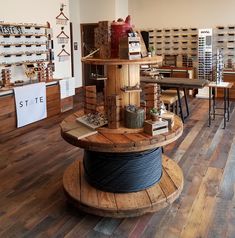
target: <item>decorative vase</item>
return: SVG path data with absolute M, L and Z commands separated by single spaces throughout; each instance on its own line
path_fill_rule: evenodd
M 145 113 L 144 109 L 139 108 L 139 109 L 135 111 L 131 111 L 127 109 L 125 111 L 125 127 L 130 128 L 142 128 L 144 124 L 145 118 Z

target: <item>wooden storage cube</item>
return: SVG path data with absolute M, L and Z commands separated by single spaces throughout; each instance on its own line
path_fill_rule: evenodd
M 158 135 L 163 133 L 167 133 L 168 131 L 168 121 L 162 120 L 157 121 L 147 120 L 146 122 L 145 120 L 144 127 L 144 132 L 152 136 Z

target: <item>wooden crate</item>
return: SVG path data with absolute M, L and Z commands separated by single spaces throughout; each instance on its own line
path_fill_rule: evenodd
M 158 84 L 154 83 L 150 84 L 146 84 L 144 88 L 144 96 L 146 103 L 146 109 L 147 117 L 149 120 L 150 116 L 149 112 L 152 108 L 156 108 L 159 109 L 160 107 L 160 86 Z
M 164 133 L 168 132 L 168 121 L 164 120 L 154 121 L 150 120 L 146 120 L 148 121 L 145 121 L 144 126 L 144 132 L 152 136 L 158 135 Z

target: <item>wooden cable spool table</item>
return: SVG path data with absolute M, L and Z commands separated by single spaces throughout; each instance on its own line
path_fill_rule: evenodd
M 163 172 L 160 181 L 151 187 L 138 192 L 124 193 L 115 193 L 102 191 L 90 185 L 84 178 L 84 169 L 81 161 L 76 161 L 67 168 L 64 174 L 63 182 L 65 193 L 69 201 L 80 209 L 86 212 L 101 216 L 114 217 L 129 217 L 138 216 L 150 212 L 154 212 L 167 206 L 178 198 L 183 188 L 183 175 L 180 167 L 172 160 L 163 155 Z M 183 129 L 183 125 L 181 119 L 175 115 L 175 123 L 173 127 L 169 132 L 155 136 L 151 136 L 143 132 L 143 129 L 130 129 L 124 128 L 114 129 L 102 128 L 98 129 L 98 133 L 78 140 L 75 133 L 78 129 L 77 114 L 75 113 L 64 120 L 61 124 L 61 135 L 67 142 L 75 146 L 89 150 L 100 152 L 110 152 L 114 153 L 139 151 L 148 150 L 152 148 L 161 147 L 174 141 L 181 136 Z
M 92 132 L 85 137 L 81 137 L 81 133 L 87 129 L 82 127 L 76 119 L 82 116 L 82 112 L 78 112 L 65 119 L 61 124 L 61 135 L 67 142 L 73 145 L 84 149 L 83 163 L 79 160 L 75 162 L 66 169 L 63 179 L 64 190 L 69 202 L 73 204 L 83 211 L 97 215 L 111 217 L 129 217 L 138 216 L 150 212 L 154 212 L 172 203 L 180 194 L 183 188 L 183 175 L 179 166 L 172 160 L 161 154 L 161 147 L 174 141 L 181 136 L 183 129 L 183 125 L 181 119 L 175 115 L 174 126 L 166 133 L 154 136 L 145 133 L 143 128 L 134 129 L 130 129 L 123 127 L 121 121 L 114 125 L 116 129 L 113 129 L 112 118 L 108 123 L 108 127 L 101 127 Z M 139 68 L 141 64 L 155 64 L 162 60 L 158 57 L 152 57 L 133 60 L 121 59 L 104 59 L 86 58 L 81 61 L 88 64 L 105 65 L 107 69 L 107 79 L 105 82 L 104 94 L 105 108 L 107 109 L 108 98 L 113 95 L 117 95 L 120 99 L 117 106 L 121 108 L 118 118 L 122 116 L 124 107 L 131 104 L 140 107 L 140 77 Z

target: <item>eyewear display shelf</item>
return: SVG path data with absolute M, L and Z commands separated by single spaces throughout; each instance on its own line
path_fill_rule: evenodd
M 84 149 L 84 157 L 77 160 L 66 169 L 63 179 L 63 183 L 65 194 L 69 202 L 81 210 L 93 214 L 101 216 L 118 218 L 139 216 L 151 212 L 155 212 L 169 205 L 178 198 L 183 188 L 183 176 L 182 171 L 176 162 L 163 155 L 160 159 L 162 159 L 160 166 L 162 169 L 158 181 L 145 188 L 129 192 L 114 191 L 110 191 L 93 186 L 87 182 L 87 167 L 83 165 L 87 163 L 89 154 L 94 155 L 89 158 L 91 163 L 101 163 L 96 165 L 99 166 L 102 164 L 101 169 L 106 168 L 106 161 L 111 167 L 114 163 L 121 163 L 123 154 L 126 156 L 129 164 L 129 158 L 133 160 L 133 154 L 138 156 L 143 152 L 148 152 L 152 150 L 159 149 L 163 146 L 173 142 L 181 136 L 183 131 L 183 125 L 181 119 L 175 115 L 174 126 L 166 133 L 154 136 L 150 136 L 143 131 L 143 128 L 135 129 L 130 129 L 126 128 L 121 124 L 119 128 L 115 129 L 111 129 L 107 127 L 101 127 L 97 129 L 97 133 L 83 138 L 78 137 L 81 130 L 81 126 L 76 119 L 84 114 L 82 110 L 66 118 L 61 124 L 61 135 L 67 142 L 73 145 Z M 140 97 L 140 92 L 122 92 L 120 84 L 126 85 L 126 80 L 130 81 L 127 86 L 138 83 L 140 79 L 139 72 L 139 64 L 157 63 L 159 58 L 147 58 L 138 60 L 100 59 L 84 59 L 84 62 L 90 64 L 102 64 L 107 66 L 107 78 L 105 88 L 106 93 L 105 97 L 114 93 L 120 94 L 122 107 L 130 103 L 139 105 Z M 120 175 L 116 174 L 116 170 L 112 173 L 105 169 L 104 172 L 108 171 L 116 181 L 120 179 Z M 102 160 L 97 160 L 97 154 L 104 156 Z M 134 173 L 134 176 L 143 176 L 142 173 Z M 128 172 L 133 168 L 129 166 L 124 173 Z M 98 185 L 100 181 L 92 181 Z M 144 168 L 150 163 L 144 163 Z M 132 183 L 137 184 L 135 178 Z M 113 155 L 108 157 L 108 163 L 106 155 Z M 141 161 L 146 158 L 141 157 Z
M 51 60 L 51 29 L 49 23 L 42 25 L 30 23 L 28 24 L 24 23 L 20 24 L 15 23 L 0 23 L 0 47 L 1 51 L 0 56 L 0 67 L 4 67 L 14 65 L 19 65 L 31 63 L 48 62 Z
M 141 31 L 147 31 L 149 36 L 148 39 L 149 44 L 148 47 L 154 47 L 157 55 L 161 55 L 165 57 L 172 56 L 176 56 L 176 66 L 181 67 L 197 67 L 197 59 L 198 37 L 198 29 L 193 27 L 188 28 L 175 28 L 153 29 L 141 29 Z

